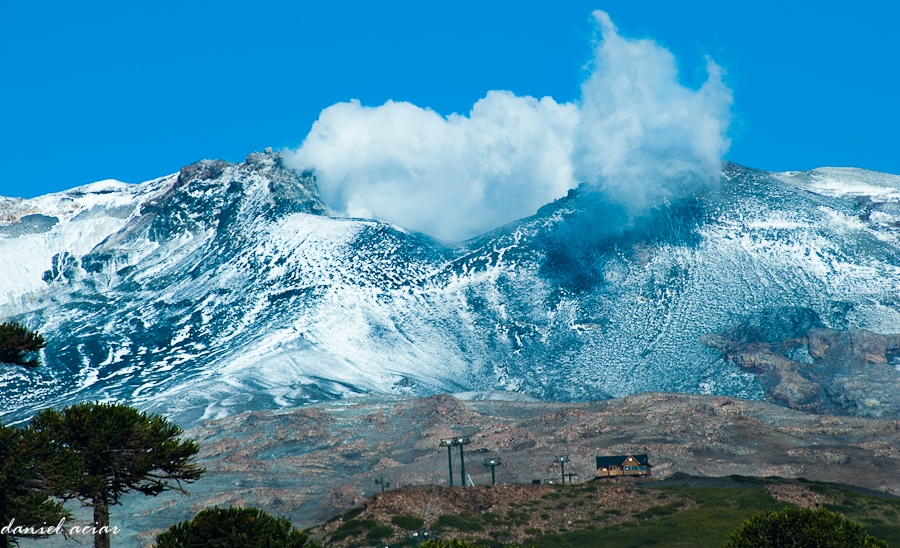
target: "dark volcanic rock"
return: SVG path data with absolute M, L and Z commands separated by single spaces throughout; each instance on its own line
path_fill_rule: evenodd
M 37 234 L 48 231 L 59 222 L 57 218 L 40 214 L 24 215 L 18 223 L 0 226 L 0 234 L 6 234 L 12 236 L 18 236 L 30 234 Z
M 894 418 L 900 417 L 900 375 L 895 364 L 900 346 L 900 334 L 880 334 L 865 330 L 848 330 L 840 331 L 820 328 L 808 331 L 804 337 L 774 342 L 753 342 L 741 343 L 723 335 L 707 335 L 699 339 L 706 345 L 723 351 L 726 358 L 748 371 L 758 374 L 765 387 L 768 400 L 795 409 L 819 413 Z

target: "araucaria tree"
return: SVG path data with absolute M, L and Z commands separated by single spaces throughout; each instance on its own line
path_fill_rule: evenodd
M 34 368 L 41 364 L 39 358 L 32 354 L 47 346 L 44 338 L 38 333 L 28 330 L 23 324 L 16 322 L 2 322 L 0 326 L 0 363 L 23 366 L 27 368 Z
M 871 536 L 860 525 L 824 508 L 815 509 L 786 508 L 778 512 L 771 511 L 758 514 L 747 520 L 736 530 L 731 535 L 724 548 L 799 548 L 822 547 L 857 548 L 889 548 L 886 542 Z
M 9 548 L 18 536 L 31 538 L 49 534 L 48 529 L 54 529 L 60 525 L 60 521 L 69 514 L 60 503 L 49 498 L 47 485 L 39 469 L 34 444 L 19 428 L 0 425 L 0 548 Z
M 148 415 L 128 406 L 114 403 L 81 403 L 60 410 L 46 409 L 32 419 L 30 429 L 45 451 L 44 460 L 56 491 L 64 498 L 76 498 L 94 508 L 94 548 L 110 548 L 109 507 L 119 503 L 121 495 L 135 491 L 152 497 L 170 489 L 186 493 L 183 484 L 197 481 L 205 471 L 193 462 L 192 457 L 198 453 L 198 447 L 193 441 L 180 439 L 181 429 L 159 415 Z
M 191 520 L 178 523 L 156 536 L 157 548 L 237 548 L 254 547 L 277 548 L 315 548 L 320 546 L 315 543 L 307 543 L 308 538 L 306 534 L 294 528 L 286 518 L 276 518 L 259 509 L 230 507 L 226 509 L 216 507 L 203 510 Z

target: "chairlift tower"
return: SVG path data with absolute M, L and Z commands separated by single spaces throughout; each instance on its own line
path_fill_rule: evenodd
M 464 487 L 465 485 L 466 477 L 465 473 L 464 452 L 464 446 L 471 442 L 471 436 L 458 436 L 451 438 L 444 438 L 440 440 L 440 446 L 448 448 L 448 461 L 450 486 L 453 487 L 452 458 L 452 447 L 456 446 L 460 446 L 461 478 L 461 482 Z
M 449 486 L 452 487 L 453 485 L 452 459 L 452 455 L 451 451 L 452 449 L 454 438 L 445 438 L 440 440 L 440 446 L 445 447 L 446 445 L 448 452 L 449 482 Z
M 379 477 L 381 478 L 376 478 L 375 480 L 375 484 L 381 486 L 381 492 L 383 493 L 385 492 L 385 488 L 390 485 L 390 482 L 385 480 L 383 475 Z
M 560 464 L 561 468 L 561 473 L 562 483 L 565 484 L 565 478 L 566 476 L 564 468 L 565 463 L 569 461 L 569 455 L 559 455 L 555 457 L 555 461 Z
M 492 480 L 491 486 L 495 485 L 495 467 L 502 464 L 500 458 L 485 458 L 484 461 L 484 466 L 491 468 Z
M 420 531 L 414 531 L 411 535 L 407 535 L 407 538 L 413 538 L 415 543 L 414 546 L 419 547 L 420 538 L 423 538 L 422 542 L 427 542 L 430 538 L 428 531 L 422 531 L 420 536 Z

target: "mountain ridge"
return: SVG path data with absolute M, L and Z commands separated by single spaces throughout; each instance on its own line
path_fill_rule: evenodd
M 50 342 L 44 356 L 47 365 L 34 374 L 7 368 L 0 373 L 0 386 L 7 400 L 3 420 L 21 420 L 40 407 L 85 399 L 119 399 L 187 421 L 220 417 L 246 410 L 288 407 L 370 393 L 421 396 L 444 392 L 502 390 L 547 400 L 596 400 L 647 391 L 710 393 L 754 399 L 768 398 L 764 379 L 699 341 L 701 336 L 743 330 L 770 342 L 803 335 L 809 328 L 864 329 L 880 333 L 900 332 L 900 311 L 895 290 L 900 284 L 900 177 L 852 169 L 770 173 L 725 163 L 720 187 L 674 198 L 637 216 L 585 184 L 530 216 L 463 243 L 445 243 L 382 221 L 331 217 L 318 196 L 314 175 L 286 169 L 277 153 L 253 153 L 240 165 L 206 160 L 137 187 L 107 181 L 51 196 L 31 201 L 0 199 L 0 257 L 21 266 L 0 279 L 0 313 L 44 332 Z M 851 413 L 893 416 L 900 408 L 893 400 Z M 886 376 L 896 374 L 893 361 L 877 365 Z M 773 318 L 813 318 L 801 326 Z

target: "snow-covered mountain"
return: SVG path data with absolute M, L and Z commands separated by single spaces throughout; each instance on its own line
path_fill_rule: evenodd
M 599 399 L 646 391 L 712 393 L 761 399 L 765 391 L 759 378 L 700 341 L 705 334 L 741 331 L 771 341 L 800 336 L 812 327 L 900 333 L 900 177 L 855 169 L 821 169 L 808 172 L 769 173 L 726 164 L 719 189 L 673 199 L 638 219 L 584 185 L 527 218 L 469 241 L 452 245 L 379 221 L 331 217 L 319 198 L 313 176 L 288 170 L 277 154 L 252 154 L 240 165 L 208 160 L 185 167 L 180 173 L 136 185 L 108 181 L 30 200 L 0 198 L 0 319 L 22 321 L 46 335 L 45 366 L 32 371 L 9 367 L 0 369 L 3 422 L 19 420 L 41 407 L 89 399 L 118 399 L 186 421 L 221 416 L 247 409 L 289 406 L 371 392 L 421 395 L 443 392 L 500 390 L 553 400 Z M 812 363 L 809 355 L 790 359 Z

